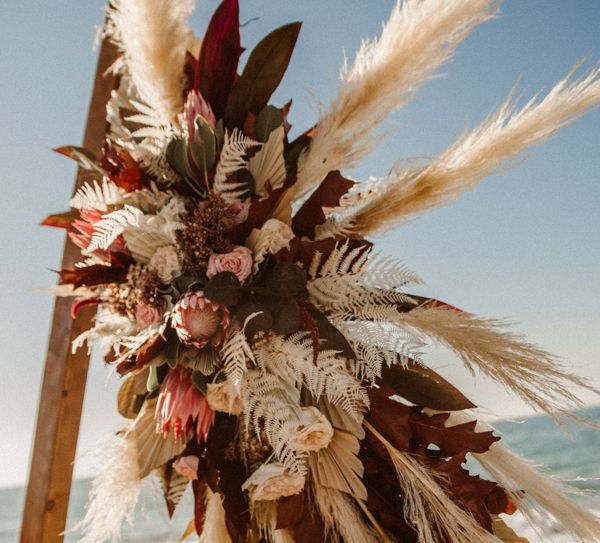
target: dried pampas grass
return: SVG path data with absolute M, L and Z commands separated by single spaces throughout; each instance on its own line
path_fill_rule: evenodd
M 519 334 L 506 330 L 507 323 L 499 320 L 481 318 L 471 314 L 444 309 L 418 309 L 398 315 L 396 322 L 399 326 L 407 328 L 416 334 L 436 340 L 455 352 L 472 373 L 476 368 L 495 381 L 502 384 L 534 408 L 547 413 L 558 421 L 565 417 L 570 418 L 569 410 L 582 407 L 581 401 L 569 390 L 569 386 L 581 387 L 599 393 L 582 378 L 567 372 L 561 365 L 557 358 L 523 339 Z
M 365 422 L 366 429 L 374 435 L 385 447 L 395 467 L 400 484 L 404 492 L 404 511 L 405 519 L 417 530 L 419 543 L 437 543 L 441 541 L 448 541 L 466 543 L 477 543 L 492 542 L 496 539 L 476 523 L 473 517 L 458 507 L 446 494 L 426 467 L 422 465 L 408 454 L 400 452 L 395 448 L 369 423 Z
M 589 110 L 600 103 L 600 68 L 596 68 L 580 79 L 573 79 L 573 75 L 579 64 L 539 102 L 536 96 L 517 112 L 512 92 L 499 110 L 470 132 L 465 133 L 439 157 L 424 169 L 394 173 L 388 180 L 387 186 L 354 216 L 347 219 L 348 226 L 364 235 L 374 234 L 398 225 L 417 214 L 449 203 L 462 193 L 472 189 L 486 177 L 509 167 L 511 162 L 526 149 L 551 137 L 560 129 L 576 120 Z
M 80 543 L 100 543 L 119 540 L 123 522 L 126 521 L 131 525 L 133 521 L 134 510 L 139 498 L 141 487 L 138 464 L 138 453 L 134 438 L 117 435 L 112 438 L 110 442 L 98 448 L 102 455 L 99 461 L 99 472 L 92 484 L 84 519 L 72 529 L 81 532 Z
M 313 494 L 314 504 L 325 526 L 325 533 L 328 541 L 335 542 L 342 541 L 346 543 L 376 543 L 380 541 L 388 543 L 389 539 L 384 535 L 382 530 L 378 527 L 377 532 L 368 527 L 351 497 L 341 491 L 313 483 Z
M 320 117 L 316 136 L 307 154 L 299 163 L 298 181 L 295 186 L 296 196 L 301 196 L 316 187 L 329 171 L 354 166 L 357 160 L 365 156 L 381 138 L 373 133 L 392 111 L 409 101 L 418 87 L 433 76 L 436 69 L 451 58 L 455 49 L 476 26 L 494 16 L 498 2 L 488 0 L 398 0 L 378 40 L 363 42 L 351 69 L 344 68 L 342 75 L 343 87 L 328 109 Z
M 175 2 L 168 0 L 112 0 L 109 6 L 106 33 L 122 52 L 123 56 L 118 67 L 128 73 L 140 98 L 151 110 L 158 123 L 166 125 L 175 120 L 183 106 L 184 67 L 186 51 L 194 42 L 194 36 L 186 21 L 194 10 L 194 0 L 179 0 Z

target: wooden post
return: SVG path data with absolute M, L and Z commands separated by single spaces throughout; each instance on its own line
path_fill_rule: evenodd
M 51 543 L 63 541 L 61 534 L 65 529 L 70 493 L 73 467 L 88 370 L 89 358 L 86 349 L 79 349 L 76 354 L 71 354 L 71 343 L 73 339 L 90 327 L 95 312 L 93 308 L 83 308 L 76 319 L 72 320 L 70 314 L 71 298 L 56 298 L 38 411 L 36 429 L 20 539 L 21 543 Z M 105 108 L 116 81 L 112 75 L 104 75 L 117 56 L 114 46 L 104 40 L 100 50 L 92 95 L 83 142 L 83 146 L 99 154 L 105 138 L 107 125 Z M 66 238 L 61 267 L 72 267 L 80 258 L 80 250 Z M 89 173 L 81 170 L 77 172 L 75 191 L 84 182 Z

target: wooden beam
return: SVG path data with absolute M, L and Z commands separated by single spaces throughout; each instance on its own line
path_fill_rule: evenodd
M 68 298 L 56 298 L 55 303 L 37 417 L 36 429 L 20 539 L 21 543 L 51 543 L 63 541 L 62 533 L 65 529 L 70 493 L 73 467 L 88 370 L 89 358 L 86 349 L 79 349 L 76 354 L 71 354 L 71 341 L 90 327 L 95 312 L 93 308 L 83 308 L 75 320 L 71 319 L 70 312 L 72 300 Z M 104 75 L 117 56 L 114 46 L 105 41 L 101 45 L 83 142 L 83 146 L 99 154 L 105 138 L 107 126 L 106 119 L 106 104 L 116 83 L 112 75 Z M 72 267 L 80 258 L 80 250 L 66 238 L 61 267 Z M 78 169 L 74 191 L 89 177 L 89 173 Z

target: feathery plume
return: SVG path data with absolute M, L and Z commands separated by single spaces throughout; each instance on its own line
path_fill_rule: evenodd
M 193 42 L 194 36 L 186 21 L 194 9 L 194 0 L 182 0 L 175 2 L 167 0 L 112 0 L 109 6 L 106 33 L 123 53 L 121 65 L 129 75 L 142 101 L 151 109 L 153 114 L 161 124 L 166 125 L 174 120 L 183 108 L 184 63 L 187 49 Z
M 525 341 L 519 334 L 506 330 L 506 322 L 478 317 L 474 315 L 445 309 L 418 309 L 400 314 L 396 321 L 399 326 L 408 328 L 418 335 L 428 337 L 438 341 L 455 352 L 471 372 L 476 368 L 495 381 L 502 384 L 534 408 L 545 412 L 558 421 L 569 416 L 568 410 L 582 407 L 581 401 L 569 390 L 569 386 L 581 387 L 599 393 L 582 378 L 566 372 L 557 358 L 534 345 Z
M 118 435 L 100 449 L 103 456 L 98 474 L 93 481 L 84 518 L 73 530 L 80 531 L 82 535 L 80 541 L 84 543 L 101 543 L 119 539 L 123 522 L 132 523 L 135 507 L 139 497 L 141 486 L 141 482 L 138 464 L 138 452 L 134 438 Z
M 374 435 L 385 447 L 395 467 L 399 481 L 404 491 L 404 512 L 406 520 L 417 530 L 419 543 L 436 543 L 440 541 L 455 541 L 463 543 L 480 543 L 491 542 L 495 539 L 474 521 L 471 516 L 461 509 L 448 497 L 430 472 L 422 465 L 408 454 L 400 452 L 390 443 L 369 423 L 364 422 L 366 429 Z
M 471 131 L 463 135 L 432 163 L 423 169 L 395 173 L 388 180 L 386 187 L 374 197 L 353 217 L 347 219 L 354 231 L 366 235 L 382 231 L 404 222 L 414 215 L 449 203 L 461 194 L 474 188 L 486 177 L 510 167 L 510 163 L 526 149 L 551 137 L 560 129 L 575 121 L 590 109 L 600 104 L 600 67 L 593 69 L 583 78 L 573 79 L 573 73 L 580 67 L 578 63 L 541 101 L 534 97 L 521 109 L 517 111 L 512 91 L 499 109 Z
M 351 68 L 344 67 L 342 74 L 343 86 L 335 99 L 319 119 L 316 137 L 306 155 L 299 164 L 298 180 L 295 187 L 297 197 L 301 196 L 319 184 L 329 171 L 354 166 L 357 160 L 365 156 L 381 138 L 374 133 L 390 113 L 410 100 L 418 88 L 426 81 L 434 77 L 436 69 L 449 60 L 456 48 L 476 26 L 493 17 L 497 10 L 497 2 L 490 0 L 455 0 L 451 2 L 444 0 L 399 0 L 393 10 L 389 20 L 384 26 L 379 39 L 363 43 Z

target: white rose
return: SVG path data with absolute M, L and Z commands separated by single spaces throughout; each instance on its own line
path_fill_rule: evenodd
M 276 500 L 282 497 L 294 495 L 299 493 L 303 490 L 305 483 L 305 479 L 304 475 L 291 473 L 286 470 L 282 464 L 276 463 L 270 464 L 263 464 L 248 478 L 242 486 L 242 490 L 248 491 L 253 500 L 264 500 L 271 501 Z
M 299 422 L 291 434 L 289 441 L 291 447 L 299 450 L 308 451 L 317 451 L 328 446 L 333 437 L 334 431 L 332 426 L 328 420 L 316 407 L 311 406 L 302 408 Z
M 181 272 L 178 254 L 176 248 L 173 246 L 166 246 L 158 249 L 151 258 L 149 264 L 149 268 L 156 271 L 161 281 L 166 284 L 170 283 L 173 277 L 179 275 Z
M 239 415 L 243 410 L 243 399 L 240 392 L 236 390 L 234 386 L 228 381 L 224 381 L 219 383 L 211 383 L 207 385 L 206 397 L 209 407 L 215 411 L 227 413 L 233 415 Z
M 276 219 L 270 219 L 259 229 L 253 229 L 248 238 L 246 245 L 251 248 L 254 254 L 254 271 L 256 272 L 260 264 L 268 253 L 275 254 L 285 247 L 289 248 L 290 242 L 295 236 L 291 228 L 286 224 Z

